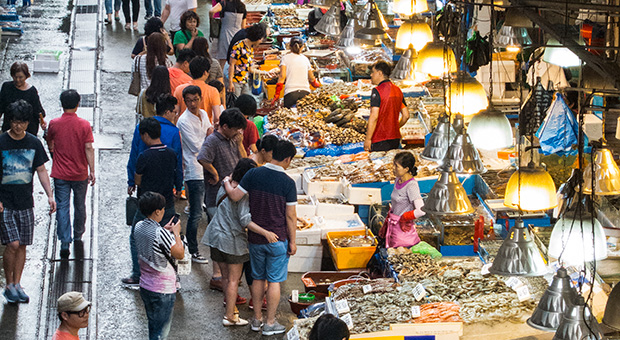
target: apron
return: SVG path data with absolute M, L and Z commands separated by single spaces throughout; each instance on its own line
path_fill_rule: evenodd
M 379 235 L 385 234 L 385 244 L 386 248 L 406 247 L 410 247 L 417 244 L 421 241 L 418 235 L 413 221 L 407 223 L 406 226 L 409 227 L 409 231 L 404 231 L 402 230 L 399 222 L 400 216 L 393 214 L 390 210 Z
M 241 25 L 243 20 L 243 13 L 227 12 L 221 19 L 221 26 L 220 35 L 218 40 L 217 59 L 220 60 L 228 60 L 230 56 L 226 55 L 231 41 L 235 34 L 241 29 Z

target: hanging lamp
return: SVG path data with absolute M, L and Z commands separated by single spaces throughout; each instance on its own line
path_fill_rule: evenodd
M 341 34 L 340 25 L 340 9 L 338 5 L 333 5 L 315 26 L 316 31 L 327 36 L 337 37 Z
M 474 78 L 464 71 L 459 71 L 455 79 L 451 83 L 449 89 L 449 94 L 448 107 L 451 113 L 459 113 L 465 116 L 471 116 L 487 108 L 489 104 L 486 92 L 481 84 Z
M 417 66 L 417 70 L 422 73 L 428 74 L 434 77 L 440 77 L 446 74 L 452 73 L 457 71 L 456 59 L 453 50 L 445 44 L 441 42 L 430 42 L 418 52 L 418 56 L 416 64 Z
M 356 31 L 354 37 L 358 39 L 365 40 L 371 40 L 373 41 L 378 40 L 391 39 L 387 32 L 388 27 L 383 15 L 374 1 L 370 1 L 368 7 L 369 5 L 368 13 L 366 18 L 364 18 L 364 23 L 363 28 Z
M 561 321 L 553 338 L 553 340 L 573 340 L 577 339 L 582 340 L 600 340 L 605 339 L 598 322 L 591 312 L 589 307 L 585 303 L 583 296 L 577 296 L 574 301 L 573 305 L 565 312 Z
M 398 14 L 402 16 L 406 16 L 408 17 L 413 15 L 419 13 L 427 12 L 429 10 L 427 0 L 395 0 L 393 3 L 393 12 Z
M 347 24 L 342 31 L 335 46 L 344 48 L 356 46 L 355 40 L 354 36 L 356 28 L 356 18 L 351 18 L 347 20 Z
M 442 171 L 439 178 L 433 186 L 430 191 L 422 209 L 428 213 L 439 215 L 459 215 L 472 213 L 474 210 L 464 188 L 458 179 L 455 172 L 450 168 L 446 170 Z
M 443 161 L 444 166 L 450 166 L 456 173 L 463 174 L 479 174 L 484 173 L 487 171 L 480 158 L 478 151 L 474 146 L 469 135 L 466 130 L 462 122 L 464 118 L 460 115 L 455 116 L 455 125 L 456 135 L 449 147 Z
M 596 260 L 601 260 L 607 258 L 607 246 L 605 233 L 602 226 L 598 220 L 594 219 L 590 212 L 584 212 L 585 208 L 581 202 L 577 202 L 577 205 L 582 207 L 576 209 L 574 208 L 566 212 L 556 223 L 552 231 L 548 251 L 548 255 L 558 259 L 563 263 L 567 265 L 578 265 Z
M 491 274 L 510 276 L 541 276 L 547 273 L 547 268 L 544 260 L 535 242 L 531 232 L 524 224 L 522 220 L 518 219 L 510 231 L 509 237 L 504 240 L 489 270 Z
M 506 48 L 507 51 L 515 53 L 520 51 L 523 45 L 531 45 L 532 41 L 526 29 L 504 25 L 497 33 L 495 37 L 496 46 L 502 47 Z
M 456 135 L 448 117 L 444 112 L 438 119 L 438 122 L 429 139 L 424 148 L 423 152 L 420 157 L 427 160 L 438 162 L 443 160 L 450 144 Z
M 522 167 L 511 176 L 507 185 L 505 192 L 504 205 L 511 208 L 529 211 L 534 211 L 547 210 L 556 207 L 558 203 L 557 200 L 555 185 L 550 175 L 545 169 L 530 162 L 527 167 Z
M 538 329 L 551 332 L 557 329 L 564 314 L 571 306 L 577 296 L 577 291 L 570 285 L 570 278 L 565 267 L 560 267 L 554 276 L 550 286 L 545 291 L 531 317 L 527 319 L 527 324 L 532 327 Z
M 594 176 L 595 184 L 594 195 L 620 195 L 620 170 L 617 164 L 613 159 L 613 155 L 609 149 L 605 147 L 596 149 L 593 157 L 594 159 Z M 584 170 L 584 187 L 583 192 L 586 194 L 592 194 L 592 165 L 587 165 Z
M 511 147 L 513 144 L 513 134 L 511 125 L 505 114 L 494 108 L 491 103 L 487 109 L 472 117 L 468 127 L 467 131 L 471 138 L 473 144 L 477 149 L 486 150 L 497 150 Z
M 542 60 L 548 63 L 556 65 L 562 67 L 573 67 L 578 66 L 582 63 L 579 57 L 567 48 L 562 46 L 556 38 L 550 38 L 547 43 L 547 47 L 545 49 Z
M 609 294 L 602 323 L 607 326 L 617 331 L 620 331 L 620 284 L 617 283 L 613 288 L 610 294 Z
M 398 30 L 396 39 L 395 48 L 404 50 L 408 49 L 411 44 L 416 51 L 423 49 L 425 45 L 433 40 L 433 35 L 430 27 L 427 23 L 420 21 L 414 20 L 412 21 L 407 21 L 402 24 Z
M 410 79 L 414 79 L 415 67 L 415 53 L 412 48 L 408 48 L 401 56 L 398 61 L 391 73 L 390 78 L 399 80 Z

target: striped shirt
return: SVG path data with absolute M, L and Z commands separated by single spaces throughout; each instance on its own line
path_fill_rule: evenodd
M 134 232 L 141 273 L 140 282 L 140 287 L 156 293 L 169 294 L 176 292 L 176 275 L 174 269 L 167 259 L 166 254 L 171 257 L 170 249 L 175 243 L 175 236 L 169 231 L 160 226 L 160 224 L 151 219 L 147 218 L 136 225 Z

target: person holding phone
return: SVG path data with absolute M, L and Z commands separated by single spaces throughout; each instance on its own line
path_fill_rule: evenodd
M 166 339 L 170 329 L 172 315 L 177 289 L 177 284 L 175 268 L 176 264 L 175 259 L 179 260 L 184 258 L 184 246 L 180 236 L 181 225 L 176 214 L 163 227 L 159 224 L 164 221 L 167 202 L 163 195 L 149 191 L 143 193 L 138 202 L 140 211 L 147 218 L 137 223 L 134 231 L 141 272 L 140 281 L 140 294 L 145 306 L 148 319 L 149 340 Z

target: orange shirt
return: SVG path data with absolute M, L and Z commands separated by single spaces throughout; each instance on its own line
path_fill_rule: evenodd
M 179 104 L 181 113 L 185 112 L 186 108 L 182 93 L 185 88 L 190 85 L 195 85 L 200 87 L 202 95 L 202 100 L 200 108 L 206 111 L 209 118 L 212 123 L 213 121 L 213 106 L 217 106 L 221 105 L 220 97 L 218 91 L 213 87 L 200 80 L 192 80 L 188 83 L 177 86 L 176 90 L 174 91 L 174 95 L 177 99 Z
M 79 337 L 73 335 L 67 332 L 56 330 L 52 338 L 52 340 L 79 340 Z
M 176 89 L 179 85 L 187 83 L 191 81 L 192 79 L 191 77 L 180 69 L 172 67 L 171 67 L 167 70 L 169 70 L 170 84 L 171 88 L 171 94 L 174 94 Z

